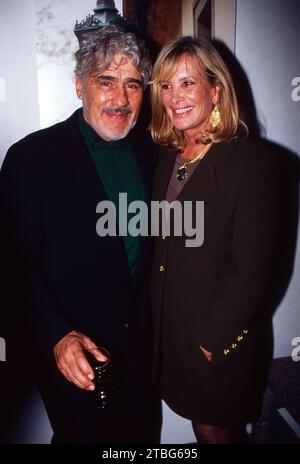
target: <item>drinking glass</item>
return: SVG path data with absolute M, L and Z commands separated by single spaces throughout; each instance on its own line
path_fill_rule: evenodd
M 112 405 L 116 394 L 116 388 L 113 377 L 112 372 L 112 360 L 111 355 L 107 349 L 101 346 L 96 348 L 107 357 L 107 361 L 99 361 L 94 357 L 92 353 L 86 351 L 86 357 L 94 372 L 94 380 L 95 388 L 94 392 L 96 403 L 96 407 L 100 409 L 106 409 Z

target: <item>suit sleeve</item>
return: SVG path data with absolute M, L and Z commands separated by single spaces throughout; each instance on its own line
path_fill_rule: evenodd
M 230 353 L 232 349 L 238 350 L 238 344 L 246 341 L 254 317 L 260 316 L 259 312 L 264 310 L 264 302 L 271 282 L 274 257 L 278 234 L 279 212 L 278 206 L 279 194 L 279 160 L 274 156 L 270 159 L 263 158 L 252 164 L 247 171 L 247 178 L 239 195 L 237 202 L 233 219 L 233 254 L 234 270 L 228 277 L 221 294 L 214 306 L 207 324 L 198 331 L 197 338 L 200 346 L 213 353 L 214 359 L 223 358 Z
M 16 269 L 17 273 L 11 272 L 10 278 L 14 279 L 14 275 L 19 277 L 12 281 L 10 286 L 13 291 L 21 293 L 17 300 L 22 307 L 17 309 L 23 313 L 29 333 L 32 340 L 34 347 L 47 357 L 51 355 L 54 345 L 67 333 L 74 329 L 64 314 L 64 310 L 53 291 L 48 286 L 42 270 L 41 261 L 42 250 L 44 241 L 42 175 L 33 159 L 25 155 L 25 148 L 17 144 L 9 150 L 3 163 L 0 176 L 0 201 L 1 217 L 3 225 L 1 233 L 2 237 L 1 242 L 5 244 L 7 258 L 14 261 L 9 265 L 10 269 Z

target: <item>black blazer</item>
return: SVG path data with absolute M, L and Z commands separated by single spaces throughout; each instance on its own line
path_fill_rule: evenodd
M 26 301 L 26 318 L 37 349 L 44 356 L 51 356 L 54 345 L 70 330 L 76 329 L 91 337 L 95 341 L 112 350 L 121 350 L 128 338 L 128 326 L 145 327 L 149 322 L 149 307 L 146 288 L 149 269 L 151 250 L 150 240 L 144 239 L 139 259 L 138 279 L 133 283 L 127 262 L 122 237 L 99 237 L 96 233 L 96 223 L 99 216 L 96 212 L 96 205 L 107 198 L 78 126 L 76 112 L 64 122 L 29 135 L 11 147 L 7 154 L 1 170 L 0 187 L 2 232 L 2 248 L 9 248 L 15 255 L 14 269 L 21 269 L 20 278 L 26 297 L 20 301 L 23 307 Z M 136 154 L 149 198 L 155 157 L 155 147 L 148 135 L 135 129 L 132 136 Z M 16 280 L 12 285 L 11 293 L 19 291 Z
M 197 248 L 185 247 L 186 236 L 157 238 L 152 275 L 152 295 L 155 337 L 154 378 L 160 389 L 163 397 L 174 411 L 187 418 L 211 425 L 234 425 L 257 417 L 267 374 L 266 367 L 267 340 L 270 340 L 270 321 L 265 325 L 264 303 L 272 277 L 272 266 L 277 233 L 279 162 L 276 156 L 262 143 L 249 140 L 215 144 L 199 164 L 177 199 L 182 202 L 186 200 L 204 200 L 204 244 Z M 155 175 L 153 200 L 164 200 L 177 153 L 161 150 L 160 162 Z M 213 361 L 209 363 L 200 349 L 200 345 L 213 353 Z

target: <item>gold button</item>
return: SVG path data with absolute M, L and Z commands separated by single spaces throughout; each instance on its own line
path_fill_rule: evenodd
M 229 349 L 224 349 L 224 355 L 226 355 L 231 351 Z
M 165 236 L 160 237 L 163 239 L 161 240 L 166 240 L 167 237 Z
M 237 338 L 238 341 L 241 341 L 243 339 L 243 335 L 239 335 Z
M 243 331 L 244 334 L 247 334 L 248 332 L 247 328 L 246 330 L 245 328 Z
M 159 269 L 161 271 L 159 272 L 164 272 L 165 270 L 165 268 L 162 264 Z
M 233 343 L 231 346 L 232 350 L 233 349 L 238 345 L 235 343 Z

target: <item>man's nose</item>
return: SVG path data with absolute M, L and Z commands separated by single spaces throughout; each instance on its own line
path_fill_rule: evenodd
M 119 85 L 115 90 L 115 92 L 113 98 L 113 104 L 118 107 L 124 107 L 128 106 L 129 102 L 126 87 L 123 85 Z

